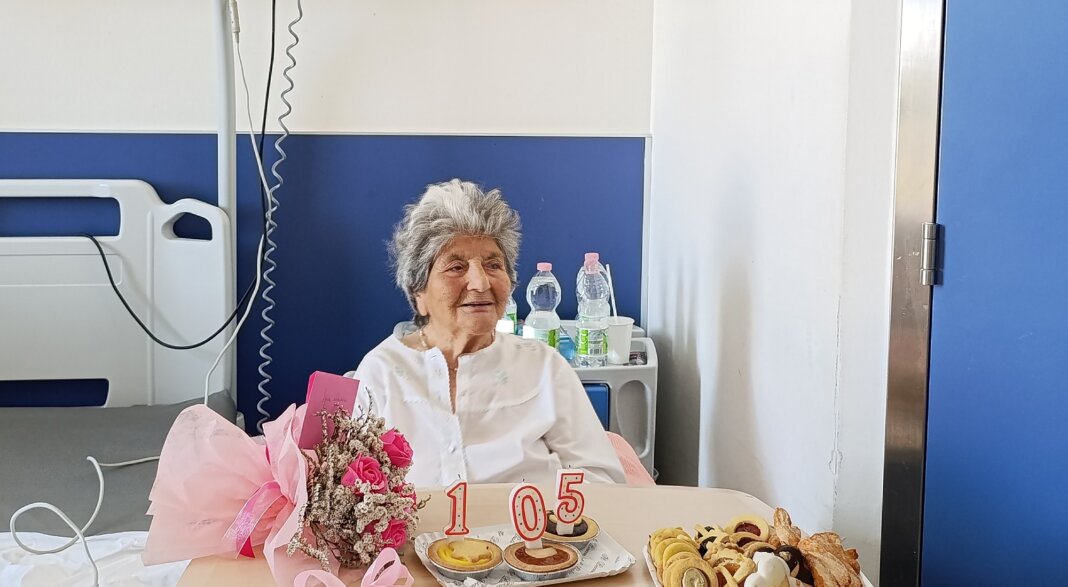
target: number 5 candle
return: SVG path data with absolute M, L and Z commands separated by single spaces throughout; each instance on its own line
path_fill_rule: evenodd
M 575 523 L 581 520 L 585 505 L 585 501 L 583 493 L 575 487 L 584 482 L 584 472 L 580 470 L 568 469 L 562 469 L 557 471 L 555 515 L 558 521 L 556 534 L 563 536 L 569 536 L 573 534 Z

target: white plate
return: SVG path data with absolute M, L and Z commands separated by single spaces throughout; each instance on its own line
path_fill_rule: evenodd
M 577 566 L 566 576 L 558 579 L 539 581 L 530 581 L 521 579 L 503 562 L 484 579 L 461 581 L 444 577 L 427 558 L 428 545 L 445 536 L 443 532 L 428 533 L 422 534 L 415 538 L 413 545 L 416 553 L 424 565 L 440 584 L 445 587 L 512 586 L 530 587 L 557 584 L 581 580 L 611 576 L 624 572 L 636 562 L 635 558 L 602 528 L 599 534 L 581 553 L 581 559 Z M 499 525 L 472 529 L 469 537 L 491 541 L 503 549 L 520 539 L 510 524 Z
M 643 554 L 647 567 L 647 569 L 655 587 L 663 587 L 657 576 L 655 566 L 651 558 L 651 554 L 648 550 L 648 544 L 643 549 Z M 790 583 L 791 587 L 802 587 L 806 584 L 800 582 L 795 579 L 791 578 Z M 861 573 L 861 580 L 864 587 L 872 587 L 872 585 L 865 576 Z
M 643 554 L 647 567 L 647 569 L 655 587 L 663 587 L 657 576 L 656 569 L 648 549 L 648 544 L 643 549 Z

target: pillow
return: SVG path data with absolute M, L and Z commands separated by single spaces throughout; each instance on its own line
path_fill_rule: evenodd
M 615 450 L 625 474 L 627 484 L 632 485 L 655 485 L 655 480 L 647 471 L 629 442 L 621 436 L 608 431 L 607 435 L 612 445 Z

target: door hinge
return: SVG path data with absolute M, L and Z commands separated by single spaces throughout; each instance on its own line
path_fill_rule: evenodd
M 941 271 L 938 264 L 939 241 L 942 230 L 940 224 L 927 222 L 922 224 L 922 233 L 920 277 L 921 285 L 928 286 L 936 285 L 941 283 Z

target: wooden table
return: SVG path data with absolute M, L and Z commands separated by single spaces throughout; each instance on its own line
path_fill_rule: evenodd
M 636 487 L 617 485 L 585 484 L 581 487 L 586 497 L 586 514 L 597 520 L 601 527 L 632 554 L 638 562 L 626 572 L 612 577 L 579 582 L 575 585 L 595 584 L 600 587 L 649 586 L 651 582 L 642 553 L 650 532 L 663 527 L 678 526 L 691 530 L 695 524 L 724 524 L 740 514 L 755 514 L 770 519 L 773 509 L 753 496 L 734 490 L 666 486 Z M 191 561 L 178 587 L 269 586 L 274 584 L 263 558 L 237 560 L 212 557 Z M 508 523 L 507 500 L 513 484 L 471 485 L 468 492 L 468 526 L 472 528 Z M 439 489 L 418 491 L 419 496 L 430 495 L 432 499 L 421 513 L 419 533 L 441 530 L 447 523 L 450 502 Z M 415 586 L 438 585 L 408 545 L 404 551 L 404 561 L 415 579 Z M 541 486 L 546 495 L 552 494 L 550 486 Z

